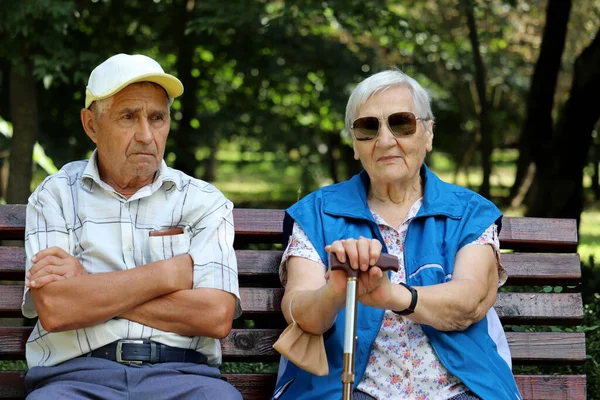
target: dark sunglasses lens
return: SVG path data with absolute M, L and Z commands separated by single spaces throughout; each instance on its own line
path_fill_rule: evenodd
M 372 139 L 376 137 L 379 129 L 379 120 L 374 117 L 364 117 L 356 120 L 353 125 L 353 130 L 355 135 L 358 140 L 367 140 Z
M 390 129 L 395 136 L 405 136 L 414 134 L 416 131 L 416 124 L 417 120 L 414 114 L 407 112 L 400 112 L 398 113 L 392 114 L 388 117 L 388 121 Z

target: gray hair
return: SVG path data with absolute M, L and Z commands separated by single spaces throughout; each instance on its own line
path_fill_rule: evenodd
M 431 108 L 431 99 L 429 93 L 414 79 L 398 69 L 391 69 L 374 74 L 365 79 L 358 84 L 351 94 L 346 107 L 345 122 L 345 128 L 349 131 L 356 117 L 359 107 L 366 103 L 369 98 L 375 94 L 386 90 L 390 88 L 404 85 L 411 91 L 417 117 L 422 118 L 430 119 L 434 122 L 434 117 Z
M 96 100 L 90 105 L 90 110 L 93 112 L 96 119 L 99 119 L 102 114 L 112 106 L 114 95 L 107 98 Z M 173 102 L 173 99 L 169 97 L 165 89 L 160 85 L 154 82 L 146 81 L 133 83 L 132 85 L 151 86 L 162 89 L 165 93 L 166 98 L 167 102 L 167 107 L 169 110 Z

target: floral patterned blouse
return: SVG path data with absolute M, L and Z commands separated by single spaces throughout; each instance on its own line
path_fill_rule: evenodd
M 357 388 L 379 400 L 386 399 L 442 400 L 451 398 L 468 390 L 458 378 L 449 373 L 439 360 L 420 325 L 387 309 L 384 315 L 381 328 L 373 344 L 367 368 Z M 390 226 L 377 214 L 373 213 L 389 253 L 399 258 L 399 271 L 391 274 L 391 283 L 406 282 L 406 278 L 403 254 L 407 229 L 411 220 L 415 217 L 423 202 L 422 198 L 414 203 L 398 230 Z M 288 258 L 293 256 L 306 258 L 324 265 L 313 245 L 299 226 L 295 224 L 291 237 L 280 266 L 280 276 L 282 283 L 286 284 L 287 272 L 286 267 Z M 496 254 L 499 276 L 499 287 L 508 279 L 506 272 L 499 262 L 499 243 L 496 224 L 492 224 L 480 237 L 468 245 L 492 245 Z

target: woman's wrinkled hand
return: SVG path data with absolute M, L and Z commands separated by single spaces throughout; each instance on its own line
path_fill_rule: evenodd
M 59 247 L 55 246 L 38 252 L 32 259 L 33 265 L 30 270 L 26 273 L 26 287 L 38 289 L 52 282 L 59 280 L 66 279 L 81 275 L 89 274 L 76 258 Z
M 376 239 L 368 239 L 361 236 L 358 240 L 354 238 L 335 241 L 324 249 L 331 254 L 336 256 L 339 261 L 343 263 L 348 259 L 351 269 L 360 270 L 358 281 L 358 288 L 357 292 L 358 300 L 365 305 L 380 308 L 389 301 L 390 292 L 388 275 L 375 265 L 382 251 L 382 244 Z M 346 275 L 343 271 L 337 270 L 331 271 L 330 269 L 325 276 L 335 293 L 341 293 L 345 294 L 347 279 Z

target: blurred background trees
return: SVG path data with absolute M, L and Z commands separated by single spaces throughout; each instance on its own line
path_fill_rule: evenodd
M 211 182 L 240 180 L 240 192 L 231 195 L 243 204 L 284 206 L 319 186 L 347 178 L 361 168 L 352 157 L 349 134 L 342 129 L 345 104 L 353 85 L 370 74 L 394 66 L 417 78 L 433 94 L 436 119 L 435 154 L 450 173 L 449 179 L 472 187 L 504 206 L 510 205 L 530 215 L 579 217 L 584 205 L 583 181 L 585 166 L 599 164 L 594 136 L 600 108 L 585 96 L 598 93 L 600 4 L 592 0 L 505 1 L 489 2 L 471 0 L 409 1 L 362 0 L 225 2 L 212 0 L 95 1 L 49 0 L 15 2 L 0 0 L 0 116 L 3 120 L 1 196 L 8 202 L 25 202 L 31 189 L 47 174 L 71 160 L 85 158 L 93 146 L 81 130 L 78 114 L 83 102 L 87 77 L 94 66 L 109 56 L 120 52 L 149 54 L 184 82 L 185 95 L 174 104 L 172 129 L 166 155 L 170 165 Z M 245 179 L 261 179 L 264 174 L 263 194 L 243 193 Z M 598 173 L 592 172 L 590 179 L 598 190 Z M 269 184 L 286 183 L 273 192 Z

